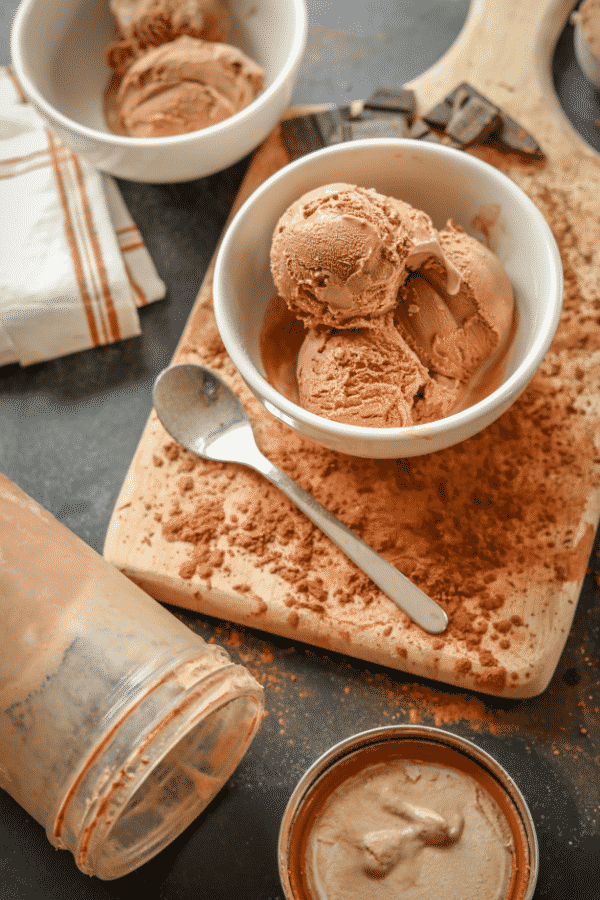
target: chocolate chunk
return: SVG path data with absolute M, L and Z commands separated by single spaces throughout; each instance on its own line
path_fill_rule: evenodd
M 332 144 L 367 137 L 409 137 L 459 148 L 473 143 L 486 141 L 502 150 L 523 153 L 530 157 L 543 158 L 544 154 L 535 139 L 513 119 L 466 82 L 462 82 L 420 120 L 412 121 L 415 109 L 415 97 L 413 92 L 406 89 L 380 88 L 366 101 L 360 114 L 353 116 L 351 106 L 343 106 L 281 121 L 281 135 L 290 160 Z
M 467 82 L 462 82 L 445 98 L 445 102 L 454 106 L 461 95 L 465 95 L 470 98 L 474 97 L 484 101 L 496 109 L 501 119 L 499 126 L 493 134 L 491 143 L 498 145 L 500 149 L 523 153 L 536 158 L 543 158 L 544 154 L 539 144 L 521 125 Z
M 317 113 L 312 114 L 322 138 L 323 146 L 327 146 L 331 144 L 340 142 L 342 139 L 342 124 L 349 119 L 351 112 L 349 106 L 341 106 Z
M 354 120 L 360 121 L 375 120 L 386 120 L 395 119 L 402 117 L 408 126 L 409 123 L 409 116 L 404 113 L 398 113 L 373 109 L 365 106 L 361 111 L 361 112 L 351 117 Z
M 311 115 L 287 118 L 280 123 L 281 136 L 290 161 L 294 160 L 309 152 L 323 148 L 321 135 Z
M 350 118 L 350 107 L 342 106 L 333 109 L 283 120 L 280 124 L 281 136 L 290 161 L 294 160 L 306 154 L 342 140 L 342 124 Z
M 366 119 L 353 119 L 343 124 L 342 132 L 344 140 L 353 140 L 361 138 L 374 138 L 407 137 L 409 129 L 406 120 L 403 116 L 389 116 L 385 116 Z
M 424 121 L 434 128 L 443 129 L 448 125 L 461 108 L 469 99 L 472 95 L 470 86 L 463 82 L 439 103 L 423 116 Z
M 423 115 L 423 120 L 433 128 L 444 129 L 451 119 L 453 114 L 453 108 L 451 103 L 445 99 Z
M 477 141 L 483 142 L 501 125 L 501 117 L 496 107 L 485 100 L 478 97 L 469 97 L 465 102 L 459 104 L 445 130 L 446 134 L 458 141 L 461 145 L 466 146 Z
M 429 130 L 426 134 L 421 137 L 422 141 L 440 144 L 458 149 L 462 149 L 463 145 L 449 136 L 443 133 L 439 133 L 433 130 Z
M 537 158 L 543 158 L 544 154 L 540 146 L 534 138 L 513 119 L 505 113 L 501 111 L 501 123 L 499 128 L 494 135 L 494 141 L 498 144 L 501 149 L 522 153 Z
M 411 127 L 409 132 L 408 137 L 415 139 L 421 139 L 425 137 L 430 132 L 430 128 L 424 120 L 419 119 L 413 123 Z
M 535 139 L 513 119 L 466 81 L 458 85 L 439 103 L 423 115 L 424 121 L 434 128 L 443 129 L 449 134 L 449 125 L 470 100 L 477 100 L 494 110 L 501 119 L 496 127 L 484 138 L 485 128 L 483 128 L 480 136 L 472 139 L 482 141 L 486 140 L 502 149 L 523 153 L 531 157 L 543 158 L 544 154 Z M 461 144 L 466 145 L 464 139 L 466 132 L 462 137 Z M 453 127 L 452 134 L 456 137 L 456 132 Z M 482 118 L 484 113 L 479 113 Z
M 404 88 L 398 89 L 383 87 L 377 89 L 365 103 L 365 109 L 377 110 L 386 112 L 403 114 L 412 119 L 416 110 L 416 98 L 413 90 Z

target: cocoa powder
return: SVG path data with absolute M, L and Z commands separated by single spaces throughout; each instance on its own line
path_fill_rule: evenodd
M 597 509 L 583 512 L 600 487 L 597 398 L 600 394 L 600 301 L 594 255 L 600 232 L 589 184 L 580 192 L 572 181 L 577 159 L 528 163 L 482 146 L 472 152 L 507 172 L 533 199 L 555 232 L 565 272 L 564 310 L 554 343 L 526 391 L 501 418 L 477 435 L 455 447 L 425 457 L 381 461 L 360 459 L 323 449 L 302 438 L 268 415 L 248 392 L 226 354 L 212 316 L 210 297 L 197 312 L 179 356 L 217 369 L 240 395 L 252 418 L 258 442 L 265 454 L 446 609 L 451 622 L 444 636 L 417 635 L 420 646 L 427 645 L 435 660 L 449 647 L 455 648 L 457 681 L 496 695 L 531 675 L 513 670 L 505 661 L 539 651 L 546 637 L 537 629 L 536 612 L 568 583 L 581 581 L 591 546 Z M 381 603 L 381 592 L 324 537 L 289 500 L 257 474 L 242 467 L 201 461 L 167 439 L 152 457 L 163 488 L 149 501 L 154 525 L 160 519 L 163 540 L 188 549 L 178 575 L 192 584 L 199 609 L 219 578 L 227 580 L 233 560 L 243 556 L 249 572 L 264 572 L 287 587 L 281 595 L 288 632 L 334 634 L 354 653 L 361 634 L 374 631 L 393 648 L 400 669 L 416 645 L 416 629 L 405 615 L 391 619 Z M 228 587 L 251 598 L 258 628 L 273 599 L 236 581 Z

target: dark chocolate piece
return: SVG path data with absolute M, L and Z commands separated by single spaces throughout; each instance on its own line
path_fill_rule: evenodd
M 342 139 L 342 124 L 350 118 L 351 111 L 349 106 L 340 106 L 318 113 L 312 114 L 315 120 L 323 142 L 323 146 L 327 146 L 331 144 L 340 142 Z
M 350 106 L 341 106 L 324 111 L 291 118 L 283 120 L 280 124 L 282 139 L 290 161 L 294 160 L 308 153 L 343 140 L 342 133 L 342 124 L 350 118 Z
M 465 83 L 462 83 L 434 107 L 429 111 L 423 115 L 424 121 L 435 128 L 442 129 L 446 128 L 464 104 L 468 101 L 472 94 L 469 89 L 471 87 Z
M 385 112 L 405 114 L 412 119 L 416 110 L 416 99 L 414 91 L 404 88 L 398 89 L 386 87 L 382 87 L 377 89 L 365 103 L 365 109 L 377 110 Z
M 281 137 L 289 159 L 292 161 L 311 151 L 321 149 L 323 145 L 321 136 L 310 115 L 295 117 L 283 120 L 280 124 Z
M 454 139 L 447 135 L 433 130 L 429 130 L 426 134 L 421 137 L 422 141 L 440 144 L 458 149 L 463 149 L 463 145 Z
M 499 128 L 494 135 L 494 142 L 497 143 L 500 149 L 522 153 L 535 158 L 544 158 L 544 154 L 540 146 L 534 138 L 517 122 L 505 113 L 501 112 L 501 123 Z
M 366 119 L 353 119 L 343 124 L 342 131 L 344 140 L 353 140 L 361 138 L 374 138 L 407 137 L 409 129 L 406 120 L 403 116 L 389 116 L 385 116 Z
M 470 100 L 476 100 L 494 110 L 501 120 L 485 137 L 485 126 L 478 137 L 473 138 L 470 142 L 487 140 L 501 149 L 523 153 L 531 157 L 543 158 L 543 153 L 538 143 L 513 119 L 467 82 L 463 82 L 458 85 L 439 103 L 423 115 L 424 121 L 432 127 L 450 132 L 450 123 L 456 119 Z M 466 131 L 460 136 L 461 144 L 466 145 Z M 451 134 L 455 137 L 459 136 L 453 126 Z M 478 114 L 483 117 L 483 111 Z
M 470 97 L 463 103 L 459 103 L 450 121 L 445 129 L 445 133 L 459 142 L 464 147 L 478 141 L 483 143 L 491 134 L 497 130 L 501 123 L 501 117 L 496 106 L 478 97 Z
M 332 144 L 368 137 L 408 137 L 460 148 L 476 142 L 486 141 L 502 150 L 518 152 L 534 158 L 543 158 L 543 153 L 538 143 L 518 123 L 466 82 L 462 82 L 420 120 L 412 121 L 415 109 L 415 94 L 407 89 L 380 88 L 366 101 L 360 114 L 352 117 L 351 106 L 342 106 L 281 121 L 281 135 L 290 160 Z
M 409 132 L 408 137 L 415 139 L 421 139 L 430 133 L 430 128 L 424 120 L 419 119 L 414 122 L 411 127 Z
M 453 106 L 445 99 L 423 115 L 423 120 L 433 128 L 444 129 L 451 119 L 453 114 Z
M 539 144 L 521 125 L 472 86 L 466 82 L 462 82 L 441 102 L 449 107 L 454 107 L 461 96 L 474 97 L 484 101 L 496 109 L 501 118 L 500 124 L 490 140 L 490 144 L 497 144 L 499 149 L 519 152 L 535 158 L 544 158 L 544 154 Z M 428 121 L 427 116 L 423 117 Z
M 391 120 L 401 118 L 406 122 L 407 126 L 410 124 L 410 117 L 404 113 L 398 113 L 373 109 L 365 106 L 361 112 L 352 117 L 352 121 L 383 120 Z

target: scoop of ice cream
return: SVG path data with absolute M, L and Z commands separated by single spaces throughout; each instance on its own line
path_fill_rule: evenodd
M 297 375 L 300 403 L 306 410 L 341 423 L 381 428 L 398 427 L 436 420 L 448 414 L 457 401 L 460 384 L 433 378 L 394 327 L 391 317 L 387 316 L 374 328 L 337 331 L 309 331 L 301 347 L 298 358 Z
M 400 231 L 398 249 L 403 271 L 403 280 L 424 265 L 436 272 L 440 281 L 450 295 L 457 293 L 461 285 L 461 275 L 440 239 L 440 235 L 433 225 L 431 218 L 425 213 L 396 198 L 388 198 L 396 209 L 398 218 L 403 225 Z
M 277 289 L 290 308 L 310 326 L 325 325 L 338 328 L 355 328 L 368 324 L 369 319 L 385 314 L 395 307 L 399 287 L 411 268 L 416 268 L 431 256 L 445 262 L 436 232 L 428 216 L 403 202 L 380 194 L 374 190 L 343 183 L 333 183 L 307 193 L 289 207 L 276 226 L 271 247 L 271 270 Z M 456 289 L 460 278 L 452 266 L 448 266 L 448 283 L 450 291 Z
M 240 50 L 225 44 L 208 42 L 185 35 L 147 52 L 130 67 L 123 78 L 116 97 L 119 124 L 125 134 L 137 137 L 159 137 L 186 133 L 218 123 L 244 108 L 254 99 L 263 87 L 264 71 Z
M 498 385 L 501 369 L 499 362 L 508 345 L 514 314 L 514 300 L 511 282 L 495 254 L 451 221 L 438 233 L 428 215 L 401 200 L 346 183 L 332 183 L 305 194 L 283 214 L 274 231 L 271 250 L 271 269 L 280 300 L 309 329 L 298 355 L 296 374 L 299 403 L 308 411 L 341 423 L 379 427 L 401 427 L 435 421 L 484 397 Z
M 399 223 L 396 209 L 387 198 L 374 191 L 340 183 L 328 185 L 306 194 L 288 208 L 276 226 L 271 247 L 271 268 L 274 280 L 280 294 L 293 311 L 312 325 L 323 324 L 340 327 L 359 324 L 358 319 L 387 312 L 394 307 L 401 278 L 400 256 L 397 248 Z
M 413 274 L 401 288 L 394 320 L 401 334 L 429 371 L 465 382 L 469 381 L 484 362 L 492 360 L 495 353 L 503 347 L 510 332 L 513 318 L 514 298 L 510 280 L 496 256 L 486 247 L 454 223 L 449 221 L 439 237 L 445 255 L 454 265 L 460 274 L 460 288 L 454 293 L 449 292 L 443 276 L 435 263 L 425 263 L 419 273 Z
M 107 63 L 121 76 L 135 59 L 147 50 L 173 40 L 183 34 L 213 42 L 223 42 L 227 40 L 231 25 L 231 17 L 228 9 L 221 0 L 110 0 L 110 9 L 114 17 L 117 38 L 106 51 Z

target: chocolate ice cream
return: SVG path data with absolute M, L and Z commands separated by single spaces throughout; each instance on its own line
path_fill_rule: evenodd
M 369 766 L 340 785 L 317 813 L 306 843 L 305 872 L 311 900 L 391 900 L 398 897 L 423 900 L 442 890 L 445 897 L 475 900 L 483 897 L 504 900 L 511 892 L 514 862 L 514 844 L 508 823 L 496 801 L 470 775 L 443 764 L 399 759 Z
M 264 77 L 263 70 L 240 50 L 227 44 L 204 41 L 185 35 L 146 52 L 127 70 L 116 95 L 117 125 L 114 129 L 131 136 L 147 138 L 181 134 L 214 125 L 244 108 L 253 100 L 262 88 Z
M 342 183 L 334 183 L 309 192 L 292 204 L 279 220 L 274 233 L 271 252 L 272 275 L 279 292 L 291 309 L 310 326 L 323 325 L 339 328 L 350 328 L 370 324 L 372 318 L 389 312 L 396 306 L 398 290 L 409 269 L 418 267 L 426 258 L 438 259 L 447 275 L 449 290 L 457 288 L 459 277 L 452 264 L 446 261 L 430 218 L 402 201 L 382 195 L 373 190 Z
M 384 196 L 373 190 L 341 183 L 327 185 L 304 195 L 282 215 L 275 229 L 271 251 L 271 268 L 278 294 L 294 316 L 302 320 L 306 333 L 296 361 L 297 396 L 290 397 L 309 411 L 345 424 L 378 427 L 400 427 L 434 421 L 473 403 L 495 388 L 501 358 L 509 343 L 514 317 L 514 296 L 508 276 L 493 253 L 451 221 L 438 233 L 428 216 L 399 199 Z M 264 359 L 268 377 L 275 368 Z M 268 355 L 268 340 L 263 340 L 263 356 Z
M 486 247 L 450 221 L 439 234 L 440 242 L 446 257 L 460 273 L 461 283 L 458 291 L 451 293 L 432 265 L 425 263 L 421 270 L 408 278 L 399 292 L 399 302 L 395 311 L 395 322 L 404 339 L 431 372 L 463 382 L 470 380 L 485 360 L 493 356 L 498 346 L 502 344 L 510 331 L 514 312 L 514 300 L 511 284 L 497 257 Z
M 310 330 L 302 345 L 298 358 L 297 375 L 300 404 L 311 412 L 343 423 L 385 428 L 412 424 L 414 420 L 427 421 L 444 417 L 456 404 L 456 390 L 433 379 L 418 357 L 402 338 L 390 315 L 381 320 L 378 327 L 328 332 Z
M 110 9 L 115 21 L 116 39 L 106 51 L 107 62 L 121 77 L 136 58 L 152 48 L 186 35 L 212 42 L 226 42 L 231 26 L 231 15 L 222 0 L 110 0 Z

